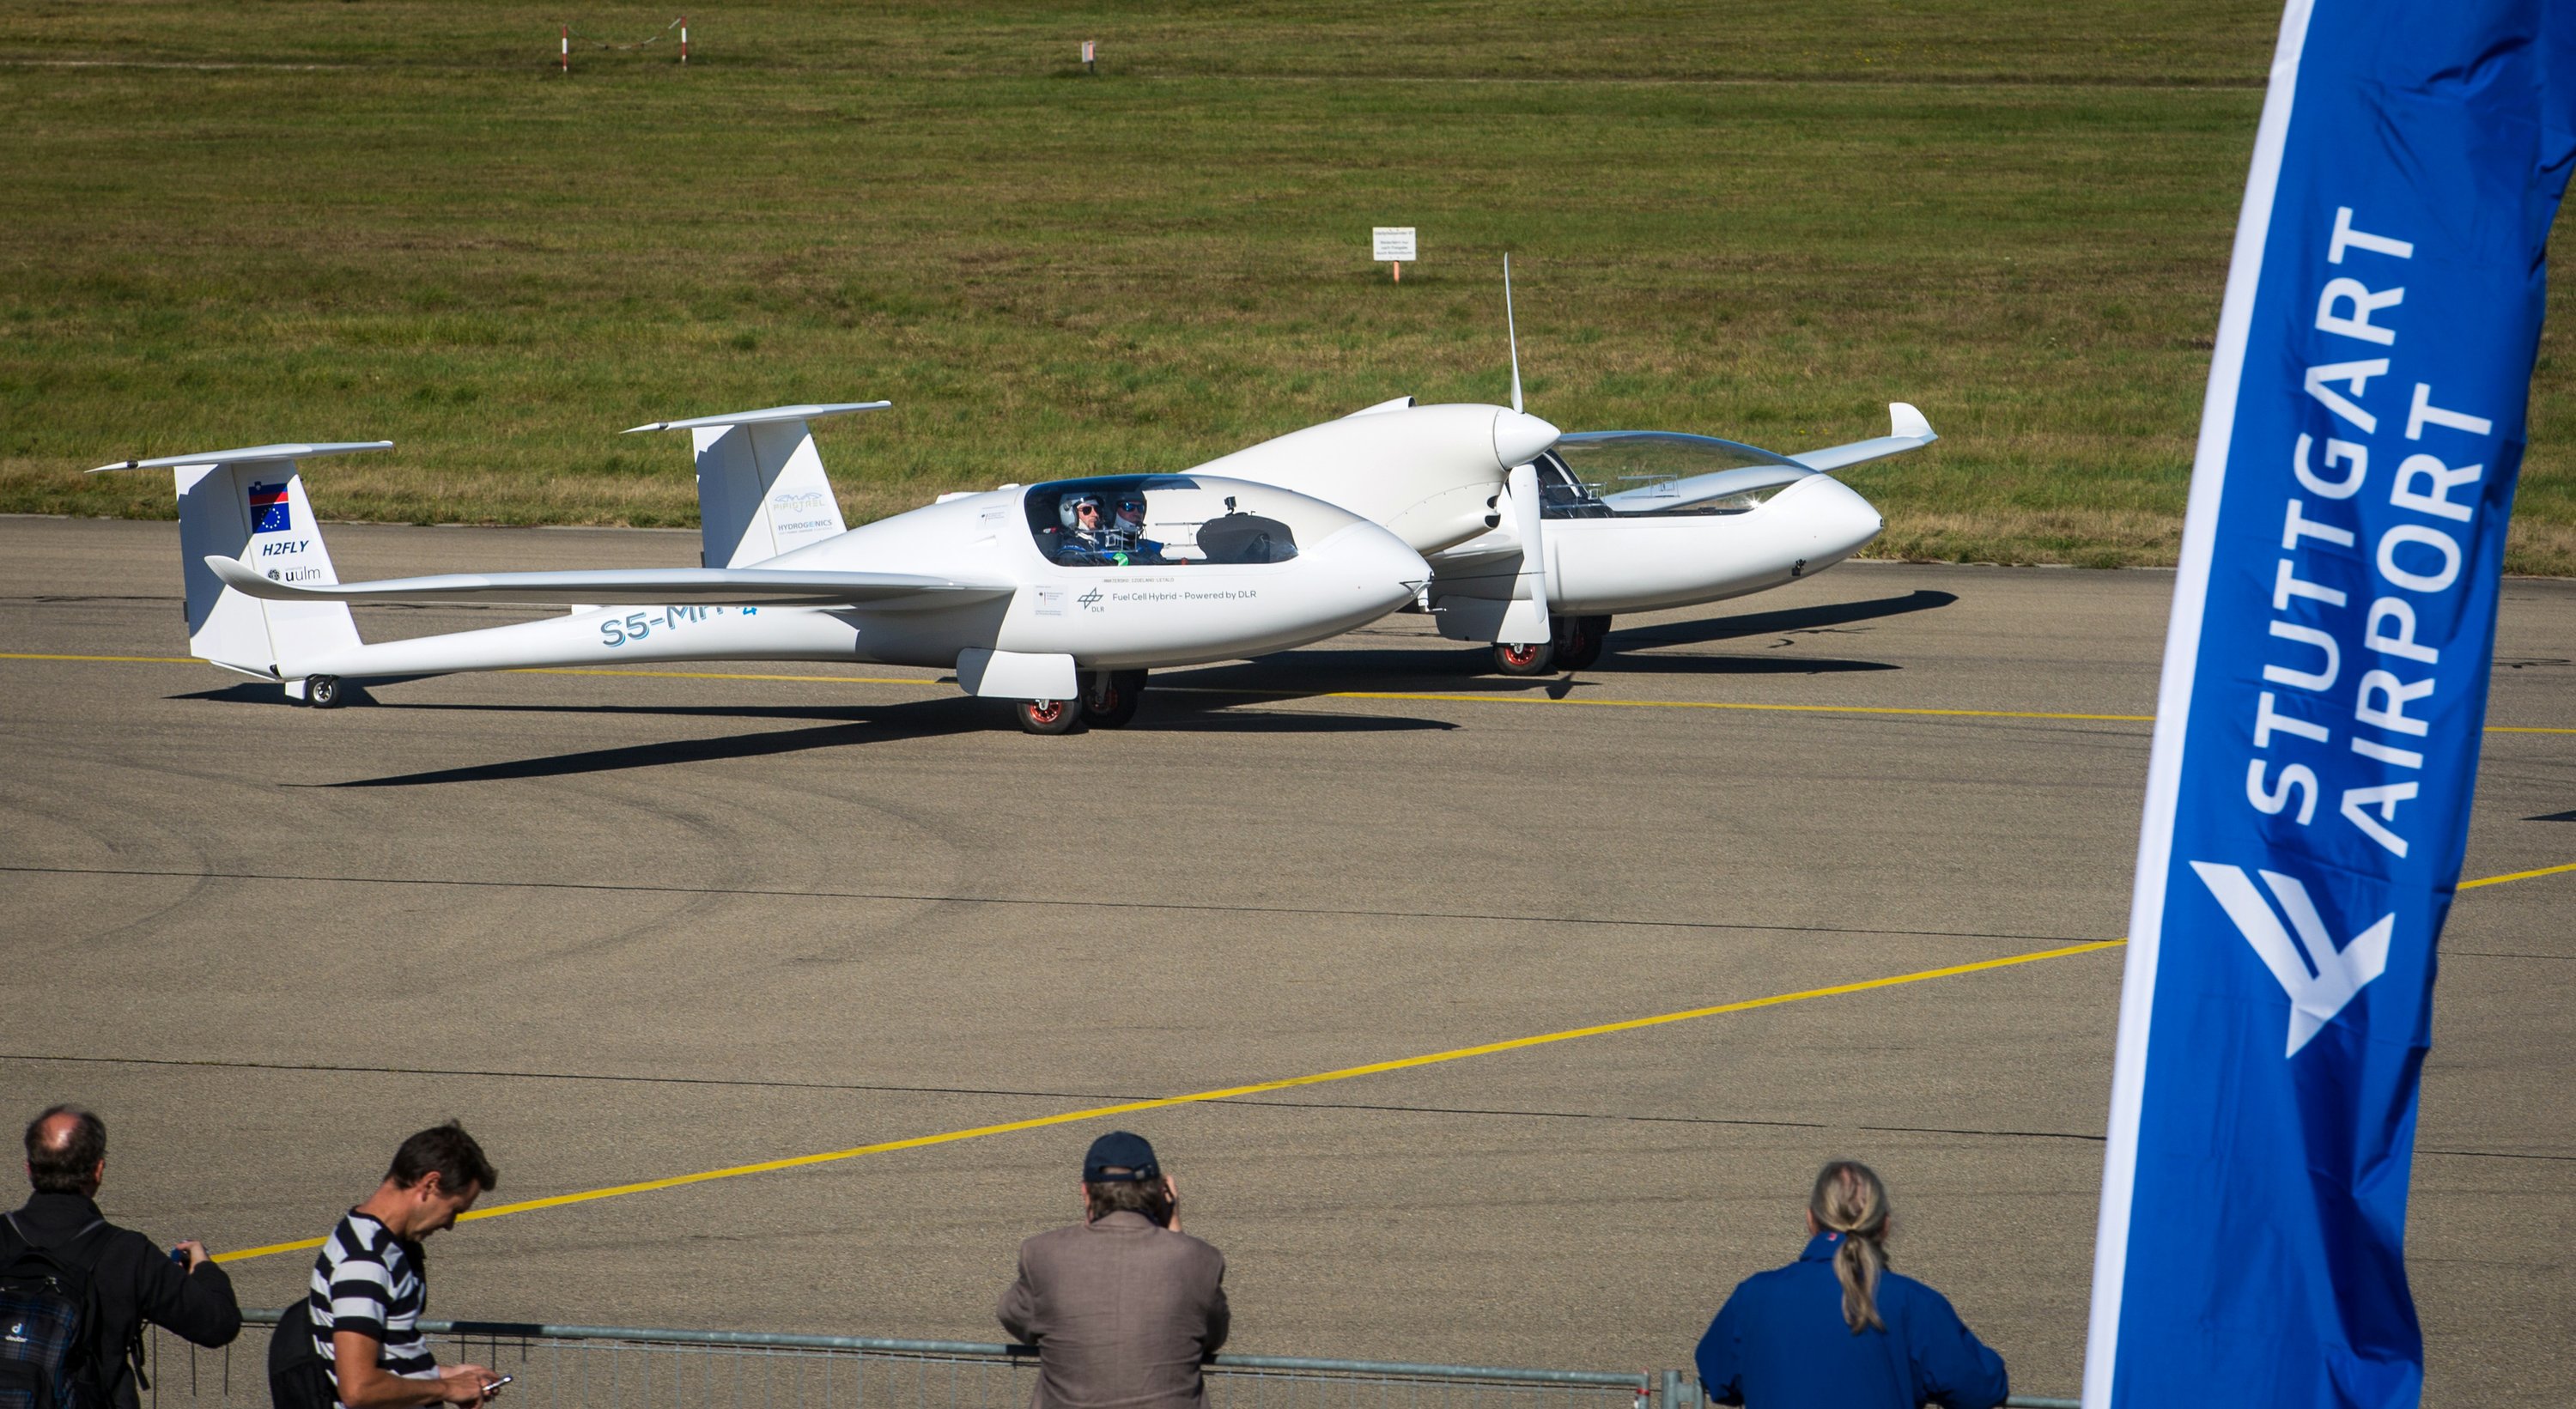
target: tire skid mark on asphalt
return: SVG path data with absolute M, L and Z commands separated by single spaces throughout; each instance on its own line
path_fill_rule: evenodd
M 1654 1027 L 1832 997 L 1839 997 L 2125 947 L 2126 939 L 2085 942 L 1970 962 L 1503 1040 L 1309 1074 L 1164 1097 L 1119 1102 L 1040 1116 L 580 1191 L 469 1211 L 459 1221 L 501 1216 L 848 1160 L 1184 1105 L 1236 1102 L 1243 1098 Z M 2576 871 L 2574 862 L 2463 881 L 2455 889 L 2466 890 Z M 238 1261 L 320 1247 L 320 1238 L 250 1248 L 219 1255 L 219 1261 Z
M 1485 694 L 1377 691 L 1306 691 L 1164 684 L 1150 687 L 1165 692 L 1282 700 L 1335 699 L 1365 701 L 1506 704 L 1837 714 L 1880 716 L 2130 723 L 2153 723 L 2153 715 L 1915 707 L 1558 697 L 1539 691 Z M 953 677 L 854 677 L 736 672 L 655 671 L 596 667 L 528 667 L 489 672 L 817 684 L 867 684 L 937 688 L 953 684 Z M 0 660 L 198 665 L 203 662 L 188 658 L 0 652 Z M 2576 727 L 2488 725 L 2484 733 L 2576 735 Z

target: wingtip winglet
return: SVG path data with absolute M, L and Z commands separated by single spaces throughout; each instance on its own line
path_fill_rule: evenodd
M 1924 414 L 1912 403 L 1897 402 L 1889 404 L 1892 436 L 1919 439 L 1927 443 L 1938 438 Z

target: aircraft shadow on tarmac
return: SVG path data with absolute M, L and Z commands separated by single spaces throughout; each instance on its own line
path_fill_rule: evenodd
M 1244 663 L 1157 675 L 1164 689 L 1288 696 L 1326 695 L 1339 690 L 1389 690 L 1412 685 L 1448 693 L 1479 692 L 1513 696 L 1543 689 L 1560 699 L 1569 692 L 1565 677 L 1512 679 L 1486 674 L 1491 655 L 1474 645 L 1421 646 L 1410 635 L 1402 647 L 1341 646 L 1303 649 Z M 1573 673 L 1577 677 L 1639 673 L 1718 676 L 1830 674 L 1895 670 L 1901 667 L 1883 662 L 1814 656 L 1681 655 L 1623 658 L 1622 652 L 1754 637 L 1789 636 L 1939 608 L 1957 601 L 1954 593 L 1919 589 L 1902 596 L 1619 630 L 1610 635 L 1611 650 L 1595 665 Z
M 332 788 L 408 787 L 456 783 L 522 780 L 635 770 L 675 764 L 713 762 L 968 733 L 1007 733 L 1007 719 L 987 703 L 962 697 L 879 706 L 830 707 L 425 704 L 394 707 L 409 710 L 568 714 L 594 718 L 607 714 L 742 719 L 818 719 L 836 721 L 815 727 L 643 743 L 539 757 L 298 786 Z M 1131 731 L 1168 732 L 1211 730 L 1235 734 L 1345 733 L 1453 729 L 1447 721 L 1394 717 L 1226 713 L 1149 692 Z
M 1613 631 L 1610 640 L 1613 651 L 1630 650 L 1821 630 L 1945 607 L 1958 600 L 1954 593 L 1920 588 L 1904 596 L 1654 625 Z M 1658 661 L 1653 668 L 1668 669 L 1667 662 Z

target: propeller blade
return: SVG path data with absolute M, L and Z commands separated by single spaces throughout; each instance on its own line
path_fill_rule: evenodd
M 1516 325 L 1513 314 L 1510 275 L 1510 257 L 1508 253 L 1504 256 L 1504 278 L 1506 299 L 1507 331 L 1510 347 L 1512 377 L 1511 388 L 1511 409 L 1516 412 L 1524 411 L 1523 392 L 1517 354 Z
M 1509 603 L 1498 640 L 1508 644 L 1535 644 L 1550 641 L 1550 586 L 1543 530 L 1542 500 L 1534 465 L 1521 463 L 1510 471 L 1507 483 L 1507 501 L 1522 554 L 1521 577 L 1527 594 Z

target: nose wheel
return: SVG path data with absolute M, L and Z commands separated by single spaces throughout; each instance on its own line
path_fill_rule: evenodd
M 1014 716 L 1024 732 L 1040 735 L 1062 735 L 1072 732 L 1081 722 L 1081 710 L 1077 702 L 1066 700 L 1022 700 L 1013 703 Z
M 1554 653 L 1551 642 L 1521 644 L 1497 642 L 1492 647 L 1496 668 L 1503 675 L 1525 677 L 1549 673 Z

